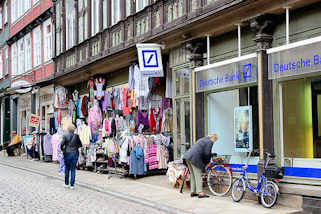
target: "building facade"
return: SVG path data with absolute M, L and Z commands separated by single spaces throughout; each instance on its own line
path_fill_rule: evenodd
M 10 6 L 8 1 L 1 1 L 0 4 L 0 89 L 2 93 L 1 98 L 1 109 L 0 113 L 1 127 L 1 139 L 0 144 L 7 143 L 10 139 L 10 97 L 6 96 L 3 92 L 10 86 L 9 69 L 9 47 L 6 42 L 10 36 L 10 27 L 9 16 Z
M 55 41 L 56 83 L 66 87 L 82 83 L 96 75 L 107 75 L 110 86 L 128 82 L 128 67 L 137 60 L 136 43 L 157 43 L 166 46 L 162 51 L 163 61 L 167 64 L 166 71 L 172 72 L 172 88 L 174 123 L 174 159 L 179 159 L 190 146 L 199 138 L 213 132 L 218 133 L 219 139 L 214 148 L 217 153 L 227 156 L 229 162 L 236 168 L 245 161 L 244 147 L 260 151 L 250 159 L 252 173 L 261 171 L 265 152 L 269 152 L 277 155 L 279 163 L 286 168 L 286 178 L 282 189 L 284 193 L 293 193 L 306 196 L 321 196 L 313 191 L 308 191 L 308 184 L 318 185 L 320 180 L 319 149 L 318 82 L 320 57 L 317 51 L 312 51 L 311 47 L 318 43 L 321 32 L 321 25 L 316 21 L 320 15 L 320 1 L 270 1 L 266 5 L 266 1 L 228 0 L 138 0 L 134 1 L 128 0 L 115 1 L 111 0 L 55 0 L 54 5 Z M 251 118 L 251 124 L 237 126 L 237 130 L 251 130 L 251 145 L 242 145 L 235 142 L 239 137 L 236 133 L 235 111 L 241 107 L 250 107 L 250 113 L 242 113 L 238 122 Z M 291 191 L 286 184 L 293 182 L 306 187 L 307 191 L 299 192 L 294 187 Z M 302 63 L 297 56 L 302 53 Z M 312 70 L 312 60 L 315 64 Z M 309 69 L 303 71 L 304 66 Z
M 38 131 L 46 128 L 46 121 L 48 121 L 50 116 L 48 113 L 52 108 L 52 101 L 48 103 L 48 99 L 53 101 L 53 86 L 50 80 L 52 80 L 54 75 L 54 65 L 52 60 L 53 50 L 53 28 L 51 14 L 52 2 L 49 0 L 26 0 L 22 1 L 16 0 L 10 0 L 10 37 L 7 42 L 10 47 L 10 67 L 11 75 L 10 88 L 8 92 L 11 96 L 11 130 L 15 130 L 22 136 L 30 134 L 33 129 L 29 125 L 29 119 L 32 114 L 41 116 L 41 126 Z M 51 99 L 47 98 L 51 96 Z

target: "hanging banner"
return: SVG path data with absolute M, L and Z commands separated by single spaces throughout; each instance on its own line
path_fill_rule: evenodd
M 32 114 L 31 113 L 29 121 L 29 126 L 31 127 L 35 127 L 36 129 L 39 125 L 40 120 L 39 116 Z
M 161 48 L 162 46 L 158 44 L 136 44 L 137 49 L 138 53 L 138 57 L 140 70 L 142 75 L 146 77 L 163 77 L 164 75 L 162 61 Z
M 234 130 L 235 148 L 235 152 L 249 152 L 253 150 L 253 142 L 252 115 L 252 106 L 242 106 L 240 107 L 236 107 L 234 110 Z

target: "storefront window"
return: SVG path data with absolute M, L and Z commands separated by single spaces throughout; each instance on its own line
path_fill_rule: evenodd
M 289 81 L 282 84 L 282 107 L 281 111 L 283 124 L 283 130 L 282 134 L 283 138 L 283 146 L 285 162 L 285 165 L 304 166 L 308 163 L 300 160 L 303 158 L 308 159 L 321 158 L 320 118 L 321 114 L 320 110 L 321 106 L 321 80 L 313 80 L 303 79 L 299 80 Z M 307 167 L 311 168 L 311 166 L 305 166 Z
M 173 84 L 173 88 L 175 93 L 174 98 L 174 109 L 176 109 L 174 116 L 175 119 L 174 124 L 174 140 L 175 148 L 174 150 L 176 159 L 180 159 L 184 154 L 190 147 L 192 143 L 191 138 L 192 140 L 191 131 L 191 90 L 191 71 L 187 67 L 182 69 L 174 70 L 175 80 Z
M 253 144 L 253 148 L 254 150 L 259 148 L 258 135 L 258 113 L 257 109 L 258 105 L 257 100 L 257 88 L 255 85 L 254 87 L 244 88 L 220 92 L 213 93 L 209 93 L 206 98 L 207 104 L 207 130 L 208 134 L 213 133 L 217 133 L 219 140 L 213 145 L 213 152 L 214 152 L 220 155 L 232 156 L 231 163 L 240 163 L 244 161 L 243 158 L 247 155 L 242 153 L 235 151 L 234 126 L 235 121 L 234 114 L 235 107 L 252 105 L 252 122 Z
M 179 99 L 175 101 L 175 104 L 174 109 L 176 109 L 176 143 L 175 150 L 176 156 L 178 159 L 182 157 L 186 151 L 190 148 L 191 144 L 191 110 L 190 112 L 191 107 L 191 103 L 189 98 L 182 98 L 184 99 Z
M 189 69 L 181 69 L 177 71 L 175 71 L 175 76 L 176 88 L 175 93 L 176 91 L 176 96 L 189 95 L 191 90 L 190 83 L 190 73 Z

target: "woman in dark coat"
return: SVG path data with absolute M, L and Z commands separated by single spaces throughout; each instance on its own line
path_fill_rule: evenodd
M 204 194 L 202 186 L 202 174 L 203 172 L 204 174 L 206 165 L 209 163 L 212 156 L 212 149 L 214 142 L 218 139 L 216 134 L 211 134 L 208 136 L 200 139 L 184 154 L 183 158 L 186 162 L 188 166 L 190 172 L 191 178 L 191 197 L 193 197 L 197 196 L 200 198 L 205 198 L 209 197 L 208 195 Z

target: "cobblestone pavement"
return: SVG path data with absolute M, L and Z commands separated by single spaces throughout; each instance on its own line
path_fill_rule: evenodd
M 74 190 L 64 188 L 62 181 L 43 176 L 17 169 L 0 165 L 0 213 L 13 214 L 30 214 L 37 213 L 56 214 L 93 213 L 116 214 L 142 213 L 157 214 L 163 212 L 137 204 L 129 202 L 101 193 L 89 190 L 85 188 L 77 186 Z

